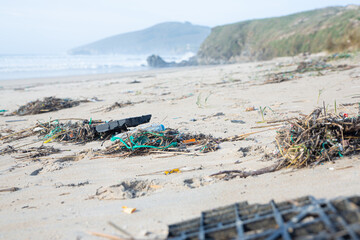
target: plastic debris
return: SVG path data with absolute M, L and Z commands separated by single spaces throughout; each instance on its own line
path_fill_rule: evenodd
M 181 172 L 179 168 L 175 168 L 175 169 L 168 170 L 164 172 L 166 176 L 167 175 L 174 173 L 180 173 Z
M 254 239 L 258 240 L 263 239 L 333 239 L 335 235 L 339 239 L 359 239 L 360 235 L 358 230 L 360 227 L 359 206 L 360 200 L 359 196 L 337 198 L 331 200 L 317 199 L 311 196 L 304 197 L 282 202 L 276 202 L 273 200 L 266 204 L 248 204 L 248 202 L 242 202 L 206 211 L 201 213 L 200 217 L 188 220 L 175 224 L 170 225 L 167 239 L 174 240 L 197 239 Z
M 251 111 L 255 111 L 256 110 L 255 107 L 248 107 L 244 110 L 247 112 Z
M 135 212 L 136 210 L 136 208 L 126 207 L 128 206 L 122 206 L 123 212 L 128 213 L 126 214 L 131 214 Z
M 129 118 L 113 121 L 111 121 L 107 123 L 96 126 L 96 131 L 100 133 L 104 132 L 113 131 L 119 131 L 123 130 L 127 131 L 127 127 L 135 127 L 141 124 L 147 123 L 150 121 L 151 117 L 151 115 L 142 115 L 144 116 Z
M 193 139 L 183 140 L 182 143 L 187 144 L 191 144 L 196 143 L 196 139 L 195 138 L 191 138 Z

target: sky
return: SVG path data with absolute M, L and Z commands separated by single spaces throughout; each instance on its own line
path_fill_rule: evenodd
M 150 0 L 30 0 L 0 0 L 0 54 L 47 54 L 64 53 L 72 48 L 114 35 L 143 29 L 162 22 L 173 21 L 183 22 L 188 21 L 194 24 L 212 27 L 245 20 L 287 15 L 292 13 L 330 6 L 345 6 L 349 4 L 355 4 L 360 5 L 360 0 L 253 0 Z

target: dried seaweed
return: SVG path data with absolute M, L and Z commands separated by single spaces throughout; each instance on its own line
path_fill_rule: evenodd
M 71 121 L 64 122 L 60 122 L 56 120 L 49 123 L 43 124 L 38 124 L 43 129 L 39 132 L 40 138 L 44 139 L 45 142 L 49 142 L 53 140 L 63 142 L 84 143 L 92 141 L 101 140 L 105 139 L 109 135 L 105 133 L 101 134 L 95 130 L 95 126 L 104 122 L 100 121 L 91 120 L 91 122 L 87 120 L 73 122 Z
M 42 100 L 31 101 L 25 105 L 19 107 L 19 109 L 14 112 L 13 111 L 13 115 L 17 115 L 21 116 L 28 115 L 32 115 L 44 113 L 53 111 L 57 111 L 61 109 L 67 108 L 71 108 L 77 106 L 81 103 L 84 102 L 88 102 L 88 100 L 82 100 L 80 101 L 74 100 L 67 98 L 62 99 L 62 98 L 51 97 L 47 97 Z
M 4 148 L 0 149 L 0 155 L 8 154 L 17 152 L 17 148 L 16 150 L 13 146 L 9 145 Z
M 276 140 L 280 155 L 283 159 L 278 168 L 288 167 L 292 166 L 298 168 L 319 164 L 324 161 L 333 161 L 346 155 L 357 154 L 360 152 L 360 116 L 350 118 L 326 113 L 325 109 L 317 108 L 311 114 L 303 118 L 290 121 L 291 125 L 277 132 Z
M 122 108 L 128 106 L 134 105 L 135 104 L 130 101 L 128 101 L 123 103 L 116 102 L 112 105 L 106 108 L 104 111 L 107 112 L 111 111 L 117 108 Z
M 61 150 L 53 147 L 54 146 L 47 146 L 41 145 L 43 146 L 29 148 L 25 150 L 21 150 L 21 153 L 23 153 L 23 155 L 16 157 L 17 159 L 30 158 L 37 158 L 45 156 L 48 156 L 52 154 L 61 152 Z
M 307 61 L 300 62 L 295 70 L 276 73 L 272 73 L 267 75 L 267 79 L 264 84 L 277 83 L 278 83 L 295 79 L 301 78 L 303 73 L 310 72 L 318 72 L 326 70 L 335 71 L 339 71 L 348 70 L 354 68 L 355 66 L 344 64 L 335 66 L 326 62 L 327 60 L 325 57 L 324 59 Z

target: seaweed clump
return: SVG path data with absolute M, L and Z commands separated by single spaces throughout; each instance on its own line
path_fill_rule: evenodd
M 42 100 L 38 100 L 29 102 L 25 105 L 19 107 L 19 109 L 12 113 L 15 115 L 23 116 L 26 115 L 32 115 L 44 113 L 53 111 L 57 111 L 61 109 L 70 108 L 77 106 L 81 103 L 84 102 L 88 102 L 88 100 L 82 100 L 80 101 L 67 98 L 46 97 Z
M 280 155 L 283 159 L 278 168 L 293 166 L 299 168 L 311 165 L 316 165 L 324 161 L 333 161 L 346 155 L 358 154 L 360 151 L 360 116 L 354 117 L 349 117 L 337 115 L 327 114 L 325 109 L 317 108 L 310 114 L 303 118 L 293 120 L 290 126 L 277 132 L 276 140 Z

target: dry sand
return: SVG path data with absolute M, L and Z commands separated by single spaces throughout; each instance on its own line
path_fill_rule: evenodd
M 16 159 L 17 154 L 0 155 L 0 188 L 19 187 L 19 192 L 0 192 L 0 239 L 100 239 L 87 233 L 91 231 L 123 236 L 120 232 L 107 223 L 111 221 L 138 239 L 166 238 L 167 234 L 167 225 L 198 216 L 201 211 L 237 202 L 264 203 L 273 199 L 280 201 L 307 195 L 312 195 L 319 198 L 330 198 L 360 194 L 359 156 L 345 157 L 331 163 L 325 163 L 315 168 L 306 168 L 298 170 L 287 169 L 254 177 L 224 181 L 208 177 L 217 171 L 235 169 L 254 170 L 273 164 L 277 159 L 266 160 L 262 156 L 275 150 L 274 138 L 277 131 L 273 130 L 253 135 L 243 141 L 222 143 L 220 150 L 199 156 L 165 156 L 158 154 L 126 158 L 103 158 L 91 159 L 87 157 L 81 160 L 61 163 L 55 162 L 61 156 L 68 155 L 86 149 L 101 149 L 101 142 L 93 142 L 83 145 L 52 143 L 47 144 L 67 151 L 35 161 L 27 159 Z M 323 76 L 315 72 L 303 74 L 302 78 L 275 84 L 262 84 L 265 79 L 264 75 L 270 72 L 294 69 L 293 61 L 300 61 L 301 57 L 276 59 L 272 61 L 229 65 L 154 70 L 143 72 L 50 79 L 0 81 L 0 108 L 14 110 L 30 101 L 50 96 L 76 99 L 96 97 L 104 101 L 84 103 L 74 108 L 36 115 L 19 117 L 0 117 L 0 130 L 9 129 L 18 130 L 32 126 L 38 121 L 71 117 L 76 118 L 112 120 L 152 113 L 152 123 L 160 123 L 183 132 L 212 134 L 216 137 L 226 137 L 255 131 L 261 118 L 259 111 L 244 111 L 248 107 L 269 106 L 274 112 L 268 111 L 265 120 L 287 118 L 310 113 L 315 107 L 329 104 L 329 111 L 333 111 L 335 98 L 340 111 L 357 116 L 357 108 L 340 107 L 340 103 L 354 103 L 360 101 L 360 67 L 344 71 L 323 71 Z M 129 101 L 141 103 L 107 112 L 100 111 L 116 102 Z M 140 175 L 185 166 L 189 171 L 167 175 L 162 174 Z M 331 64 L 359 64 L 359 56 L 352 59 L 338 61 Z M 136 207 L 137 211 L 132 214 L 122 212 L 122 206 Z M 244 157 L 238 148 L 251 146 L 251 152 Z M 9 143 L 16 146 L 30 142 L 30 139 Z M 43 168 L 37 176 L 30 176 L 33 170 Z M 121 183 L 133 184 L 132 189 L 120 186 Z M 109 190 L 95 197 L 96 191 Z M 136 84 L 128 84 L 135 79 L 141 82 Z M 133 195 L 137 198 L 118 200 Z M 27 120 L 19 122 L 5 122 L 20 119 Z M 238 123 L 231 120 L 241 120 L 246 123 Z M 68 184 L 79 184 L 82 186 L 68 186 Z

